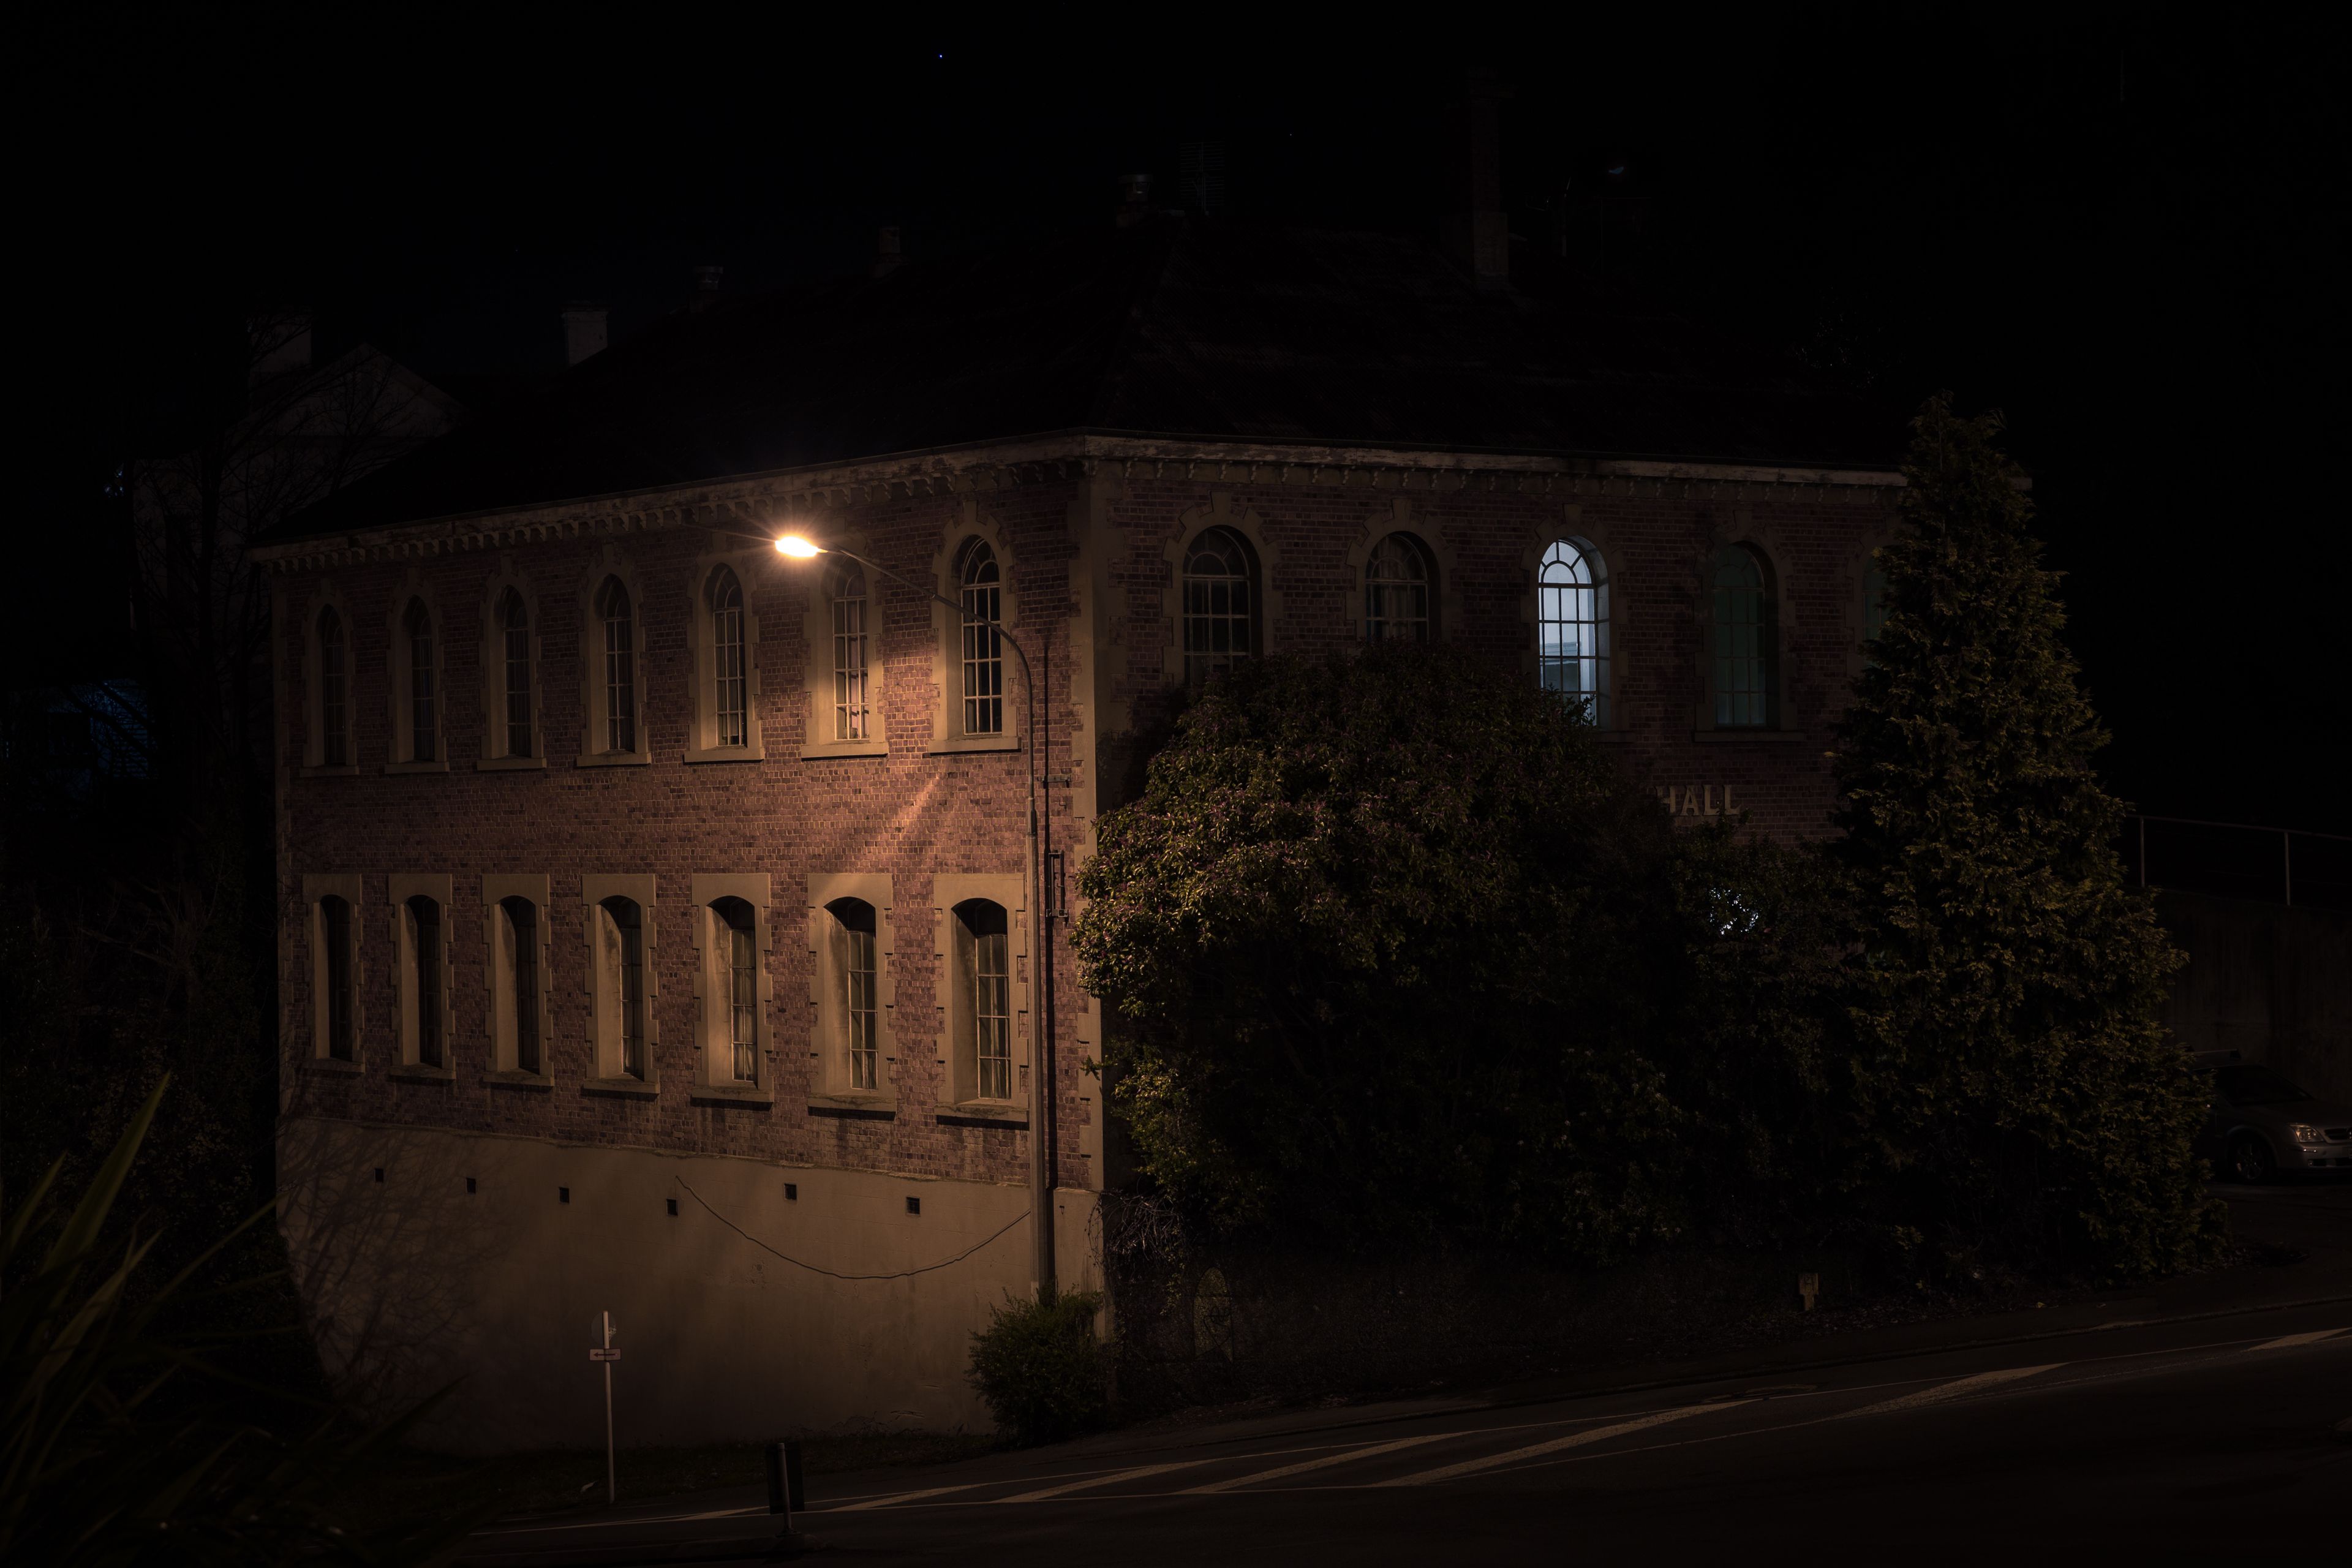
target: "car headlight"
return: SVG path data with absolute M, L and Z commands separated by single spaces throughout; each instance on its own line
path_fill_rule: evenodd
M 2301 1124 L 2294 1124 L 2288 1130 L 2296 1142 L 2303 1143 L 2319 1143 L 2326 1142 L 2326 1133 L 2316 1127 Z

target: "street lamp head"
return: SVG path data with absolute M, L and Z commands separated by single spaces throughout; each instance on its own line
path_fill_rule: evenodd
M 794 559 L 806 560 L 825 552 L 824 549 L 803 537 L 796 534 L 783 536 L 775 541 L 775 548 L 780 553 Z

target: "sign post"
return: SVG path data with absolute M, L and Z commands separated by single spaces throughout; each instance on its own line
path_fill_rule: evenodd
M 607 1445 L 607 1479 L 608 1505 L 617 1501 L 613 1407 L 612 1367 L 620 1358 L 619 1350 L 613 1348 L 614 1322 L 609 1310 L 598 1314 L 603 1343 L 588 1352 L 591 1362 L 603 1363 Z

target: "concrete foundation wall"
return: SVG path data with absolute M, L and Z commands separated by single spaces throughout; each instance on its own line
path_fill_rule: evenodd
M 2190 963 L 2176 980 L 2164 1021 L 2182 1045 L 2196 1051 L 2237 1050 L 2245 1059 L 2268 1063 L 2316 1096 L 2340 1102 L 2352 1102 L 2352 912 L 2275 904 L 2167 890 L 2158 897 L 2159 916 Z
M 280 1128 L 280 1216 L 301 1294 L 331 1373 L 362 1407 L 387 1413 L 454 1379 L 457 1390 L 418 1437 L 459 1453 L 602 1445 L 603 1373 L 587 1357 L 600 1310 L 616 1318 L 615 1423 L 622 1446 L 770 1439 L 800 1432 L 866 1428 L 987 1429 L 991 1419 L 965 1381 L 970 1336 L 1006 1298 L 1030 1292 L 1030 1236 L 1024 1187 L 429 1129 L 296 1117 Z M 1063 1190 L 1055 1220 L 1065 1287 L 1098 1288 L 1093 1193 Z M 906 1279 L 847 1279 L 831 1277 L 915 1271 Z

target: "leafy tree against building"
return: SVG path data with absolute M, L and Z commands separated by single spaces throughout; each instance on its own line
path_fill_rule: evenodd
M 2032 528 L 2032 504 L 1999 445 L 1999 416 L 1959 417 L 1940 396 L 1918 415 L 1906 469 L 1902 535 L 1880 552 L 1887 615 L 1843 730 L 1837 773 L 1844 793 L 1833 857 L 1850 879 L 1846 1114 L 1857 1157 L 1845 1177 L 1863 1213 L 1957 1253 L 1982 1247 L 2029 1266 L 2086 1262 L 2115 1275 L 2175 1269 L 2205 1257 L 2220 1231 L 2190 1143 L 2203 1113 L 2201 1085 L 2158 1022 L 2167 978 L 2179 963 L 2144 896 L 2126 885 L 2114 847 L 2124 806 L 2101 785 L 2091 763 L 2105 739 L 2063 640 L 2063 613 Z

